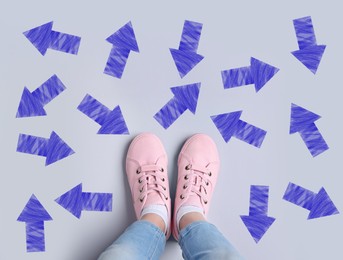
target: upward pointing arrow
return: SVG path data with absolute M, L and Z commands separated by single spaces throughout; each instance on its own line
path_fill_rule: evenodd
M 16 221 L 25 222 L 26 224 L 26 238 L 27 252 L 40 252 L 45 251 L 45 244 L 44 225 L 44 221 L 49 221 L 53 219 L 51 217 L 38 200 L 33 193 L 31 197 Z

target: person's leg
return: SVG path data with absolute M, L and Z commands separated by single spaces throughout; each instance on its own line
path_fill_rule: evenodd
M 188 139 L 181 150 L 178 160 L 178 178 L 175 201 L 172 232 L 175 239 L 179 241 L 185 259 L 242 259 L 237 252 L 229 242 L 218 230 L 215 226 L 207 222 L 206 218 L 209 208 L 209 206 L 216 183 L 219 172 L 220 162 L 218 152 L 215 144 L 209 136 L 202 134 L 197 134 Z

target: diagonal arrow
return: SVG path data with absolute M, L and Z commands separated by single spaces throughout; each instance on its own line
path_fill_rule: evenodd
M 174 49 L 170 48 L 170 51 L 181 78 L 182 78 L 190 72 L 204 57 L 198 54 L 197 53 L 198 46 L 202 28 L 202 24 L 200 23 L 185 20 L 182 34 L 180 44 L 178 49 Z
M 266 131 L 240 120 L 240 117 L 243 111 L 234 111 L 236 112 L 227 113 L 211 116 L 213 122 L 221 134 L 226 143 L 231 139 L 232 135 L 233 136 L 256 147 L 260 148 L 267 132 Z
M 46 166 L 51 164 L 75 153 L 54 131 L 51 134 L 49 139 L 30 135 L 22 134 L 19 135 L 18 143 L 17 148 L 17 152 L 26 153 L 46 157 Z
M 87 94 L 81 102 L 78 108 L 79 112 L 80 111 L 101 125 L 101 127 L 98 132 L 98 134 L 129 134 L 129 132 L 122 114 L 120 107 L 116 106 L 112 111 L 102 104 L 97 100 L 91 96 Z
M 19 118 L 23 117 L 42 116 L 46 115 L 46 111 L 44 110 L 44 106 L 54 99 L 58 95 L 66 89 L 66 88 L 59 78 L 55 74 L 51 77 L 39 87 L 31 93 L 25 86 L 22 95 L 17 112 L 16 117 Z
M 53 219 L 51 217 L 39 201 L 34 194 L 33 194 L 27 203 L 17 220 L 18 221 L 26 223 L 26 240 L 27 252 L 41 252 L 45 251 L 45 244 L 44 225 L 44 221 L 49 221 Z
M 275 67 L 261 61 L 255 58 L 251 57 L 250 62 L 250 66 L 246 67 L 236 68 L 228 70 L 221 71 L 223 84 L 225 89 L 243 86 L 253 84 L 255 85 L 255 91 L 257 92 L 280 70 Z
M 172 124 L 188 109 L 194 114 L 195 114 L 201 83 L 195 83 L 176 87 L 172 87 L 171 90 L 174 95 L 174 97 L 154 115 L 154 118 L 166 129 Z
M 27 38 L 37 49 L 42 55 L 46 54 L 48 48 L 76 55 L 78 51 L 81 39 L 79 36 L 70 35 L 52 30 L 53 22 L 50 22 L 42 25 L 27 31 L 23 33 Z
M 250 192 L 250 201 L 249 216 L 241 215 L 241 218 L 251 235 L 254 239 L 257 244 L 275 220 L 275 218 L 267 216 L 268 212 L 268 202 L 269 186 L 263 186 L 251 185 Z
M 139 50 L 133 29 L 131 22 L 130 21 L 113 34 L 106 39 L 109 42 L 113 45 L 112 49 L 108 58 L 104 73 L 112 76 L 117 78 L 121 78 L 128 58 L 130 51 L 139 52 Z
M 290 182 L 284 194 L 283 199 L 310 211 L 307 219 L 311 219 L 318 218 L 328 216 L 336 214 L 339 214 L 339 212 L 327 193 L 323 187 L 319 191 L 318 193 L 315 193 L 302 187 Z
M 59 197 L 55 201 L 75 216 L 75 217 L 80 218 L 83 210 L 90 211 L 112 211 L 112 193 L 91 193 L 82 191 L 82 183 L 79 184 Z
M 295 104 L 291 104 L 291 115 L 290 130 L 290 134 L 295 134 L 293 133 L 299 132 L 308 149 L 312 155 L 314 157 L 320 154 L 329 149 L 329 148 L 324 139 L 320 133 L 314 122 L 320 118 L 320 116 Z
M 293 51 L 292 54 L 304 65 L 315 75 L 319 65 L 324 52 L 327 45 L 317 45 L 316 39 L 313 26 L 311 17 L 309 16 L 293 20 L 293 22 L 298 42 L 299 50 Z

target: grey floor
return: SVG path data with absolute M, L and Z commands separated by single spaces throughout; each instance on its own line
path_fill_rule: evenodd
M 211 136 L 218 145 L 222 161 L 221 174 L 214 196 L 209 217 L 246 259 L 260 260 L 341 259 L 342 214 L 307 221 L 308 211 L 281 199 L 289 182 L 293 182 L 315 192 L 324 187 L 339 210 L 343 211 L 342 168 L 341 160 L 343 145 L 341 61 L 343 57 L 342 19 L 340 1 L 233 1 L 50 1 L 1 1 L 0 16 L 1 41 L 0 84 L 2 101 L 0 105 L 0 154 L 1 162 L 0 259 L 92 260 L 135 219 L 124 169 L 125 152 L 132 138 L 140 132 L 149 131 L 158 135 L 165 145 L 169 158 L 169 177 L 174 193 L 176 181 L 176 159 L 183 142 L 193 133 L 202 132 Z M 19 133 L 48 137 L 53 129 L 75 150 L 75 154 L 48 167 L 44 167 L 44 158 L 15 152 Z M 328 45 L 315 77 L 289 53 L 298 48 L 292 20 L 308 15 L 312 16 L 318 43 Z M 16 119 L 15 116 L 24 85 L 33 90 L 56 73 L 68 89 L 45 107 L 49 116 L 43 117 Z M 224 91 L 221 80 L 221 70 L 249 65 L 251 55 L 281 69 L 259 93 L 255 93 L 253 85 Z M 198 51 L 206 58 L 184 78 L 180 79 L 168 49 L 178 47 L 183 25 L 185 19 L 204 23 Z M 316 158 L 312 157 L 298 134 L 288 135 L 291 103 L 295 103 L 323 116 L 315 123 L 331 148 Z M 234 138 L 226 144 L 212 122 L 209 116 L 243 109 L 242 120 L 264 129 L 268 132 L 262 147 L 258 149 Z M 42 57 L 21 32 L 50 21 L 54 21 L 53 29 L 82 37 L 78 56 L 50 50 Z M 169 87 L 202 82 L 196 115 L 186 111 L 169 129 L 164 130 L 152 117 L 172 96 Z M 120 104 L 131 135 L 96 135 L 100 126 L 75 109 L 87 93 L 93 96 L 111 109 Z M 25 224 L 15 221 L 33 192 L 54 219 L 45 223 L 46 253 L 26 253 Z M 128 21 L 132 22 L 140 52 L 130 54 L 122 79 L 113 78 L 102 73 L 112 46 L 104 40 Z M 83 212 L 81 219 L 76 218 L 54 202 L 56 198 L 81 182 L 85 191 L 113 193 L 113 212 Z M 257 245 L 238 216 L 248 214 L 249 208 L 250 185 L 269 185 L 269 213 L 277 219 Z M 182 259 L 180 250 L 175 241 L 169 241 L 163 259 Z

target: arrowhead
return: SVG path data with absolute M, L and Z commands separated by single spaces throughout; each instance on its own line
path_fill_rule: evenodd
M 256 92 L 258 92 L 279 70 L 279 69 L 275 67 L 261 61 L 252 57 L 251 58 L 250 62 L 251 66 L 251 74 L 254 80 L 255 88 Z
M 45 54 L 50 45 L 51 41 L 51 34 L 52 30 L 53 22 L 48 22 L 50 23 L 47 23 L 27 31 L 23 33 L 26 37 L 38 50 L 42 55 L 46 55 Z
M 326 47 L 325 45 L 314 45 L 316 46 L 311 46 L 303 49 L 292 52 L 293 55 L 304 65 L 314 74 L 316 74 L 316 72 L 320 63 L 321 59 Z
M 308 127 L 312 124 L 317 120 L 321 118 L 320 116 L 295 104 L 292 103 L 291 108 L 291 117 L 290 130 L 290 134 L 292 134 L 300 131 Z
M 47 147 L 46 166 L 71 155 L 75 153 L 57 134 L 53 131 L 50 136 L 49 141 Z
M 241 216 L 241 218 L 251 235 L 254 239 L 257 244 L 259 241 L 264 235 L 269 228 L 273 223 L 275 220 L 275 218 L 270 217 L 262 215 L 258 215 L 254 216 Z
M 43 206 L 39 201 L 33 193 L 31 197 L 29 200 L 18 218 L 17 221 L 24 222 L 38 222 L 52 220 L 51 216 L 48 213 Z
M 195 84 L 190 84 L 177 87 L 172 87 L 171 90 L 174 95 L 176 99 L 189 109 L 194 115 L 196 111 L 196 110 L 199 93 L 200 89 L 201 83 L 193 83 Z
M 76 186 L 62 195 L 54 201 L 56 202 L 71 213 L 76 217 L 79 218 L 81 217 L 82 205 L 82 183 L 80 183 L 80 184 Z
M 46 112 L 43 107 L 39 100 L 36 99 L 29 90 L 25 87 L 23 91 L 19 106 L 17 111 L 16 118 L 27 117 L 38 116 L 42 116 L 46 115 Z
M 236 131 L 236 126 L 239 121 L 242 111 L 238 111 L 234 112 L 216 115 L 211 117 L 212 120 L 221 134 L 225 141 L 226 142 L 228 142 L 235 133 Z
M 98 132 L 98 134 L 129 134 L 128 128 L 127 127 L 123 116 L 121 110 L 119 106 L 117 106 L 106 118 L 104 123 L 102 125 Z
M 194 52 L 190 51 L 186 51 L 175 49 L 170 49 L 170 51 L 181 78 L 182 78 L 192 70 L 204 57 Z
M 327 193 L 324 188 L 321 188 L 320 190 L 313 201 L 311 210 L 309 214 L 308 219 L 320 218 L 321 217 L 328 216 L 336 214 L 339 214 L 339 212 Z
M 138 44 L 137 43 L 133 29 L 131 22 L 129 22 L 126 24 L 106 39 L 109 42 L 119 48 L 122 48 L 131 50 L 137 52 L 139 52 Z

